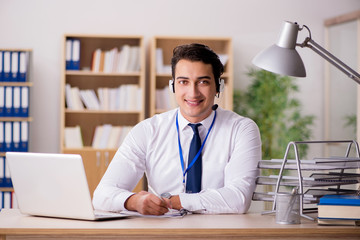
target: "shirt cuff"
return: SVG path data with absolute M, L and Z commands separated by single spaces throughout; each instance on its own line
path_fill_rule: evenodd
M 130 192 L 123 192 L 117 196 L 114 202 L 115 204 L 115 205 L 113 209 L 120 210 L 120 211 L 127 210 L 125 207 L 125 203 L 127 199 L 131 196 L 135 194 L 136 193 Z M 120 209 L 116 209 L 117 207 L 115 206 L 120 206 Z
M 179 196 L 182 207 L 187 210 L 190 211 L 194 212 L 195 211 L 200 211 L 205 210 L 201 203 L 200 196 L 198 193 L 193 194 L 185 193 L 180 193 Z

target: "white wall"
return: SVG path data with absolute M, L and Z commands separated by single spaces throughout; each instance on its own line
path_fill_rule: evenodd
M 34 120 L 31 124 L 30 150 L 38 152 L 59 152 L 60 102 L 60 76 L 62 35 L 66 33 L 103 34 L 130 35 L 144 35 L 147 46 L 152 36 L 159 35 L 212 36 L 233 37 L 235 75 L 235 87 L 244 89 L 248 83 L 246 72 L 248 68 L 252 66 L 251 60 L 259 51 L 275 42 L 283 20 L 297 21 L 301 25 L 306 24 L 312 31 L 313 39 L 323 45 L 324 39 L 324 20 L 341 14 L 360 9 L 360 0 L 305 0 L 299 1 L 281 0 L 150 0 L 98 0 L 0 0 L 0 48 L 33 48 L 33 78 L 34 86 L 31 93 L 31 114 Z M 300 52 L 307 69 L 308 78 L 298 80 L 301 92 L 298 96 L 303 103 L 304 113 L 316 115 L 313 140 L 323 139 L 323 73 L 324 61 L 310 50 L 303 48 Z

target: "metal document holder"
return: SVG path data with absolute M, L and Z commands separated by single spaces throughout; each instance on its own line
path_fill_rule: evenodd
M 288 156 L 291 146 L 293 146 L 294 150 L 296 163 L 297 167 L 298 187 L 298 193 L 301 194 L 300 201 L 300 216 L 311 220 L 315 219 L 305 214 L 304 203 L 303 199 L 304 197 L 304 192 L 303 179 L 300 159 L 299 156 L 299 152 L 298 145 L 303 144 L 324 144 L 331 143 L 329 144 L 340 143 L 349 143 L 344 157 L 348 159 L 352 145 L 356 146 L 355 147 L 357 157 L 359 159 L 355 161 L 360 161 L 360 155 L 359 147 L 358 143 L 354 140 L 341 140 L 339 141 L 293 141 L 288 143 L 283 160 L 277 180 L 273 202 L 272 211 L 266 211 L 261 213 L 264 214 L 276 213 L 276 195 L 279 191 L 281 181 L 283 177 L 283 173 L 288 160 Z M 317 210 L 316 209 L 305 209 L 309 212 L 313 212 Z M 338 189 L 340 189 L 341 184 L 332 184 L 337 186 Z M 340 173 L 344 173 L 345 168 L 340 170 Z M 348 160 L 344 159 L 343 161 L 344 163 Z M 331 161 L 331 158 L 328 159 Z

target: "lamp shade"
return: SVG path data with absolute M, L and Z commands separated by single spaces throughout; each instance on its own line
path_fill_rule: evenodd
M 279 38 L 277 43 L 264 50 L 257 55 L 253 60 L 253 64 L 265 70 L 279 74 L 297 77 L 306 77 L 306 71 L 302 60 L 300 56 L 296 50 L 295 50 L 298 31 L 299 31 L 299 25 L 295 23 L 288 22 L 284 22 Z

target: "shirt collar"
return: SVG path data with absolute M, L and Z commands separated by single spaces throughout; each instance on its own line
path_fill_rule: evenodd
M 177 113 L 178 114 L 178 118 L 179 128 L 181 131 L 184 130 L 185 126 L 186 128 L 190 122 L 184 118 L 181 112 L 179 107 Z M 206 129 L 207 130 L 209 129 L 213 120 L 215 112 L 213 110 L 210 115 L 207 118 L 200 122 Z

